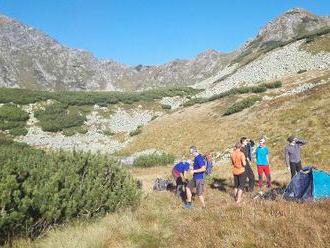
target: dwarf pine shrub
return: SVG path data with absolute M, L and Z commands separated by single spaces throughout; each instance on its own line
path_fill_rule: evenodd
M 164 166 L 169 164 L 173 164 L 174 162 L 175 157 L 173 155 L 164 153 L 162 154 L 154 153 L 152 154 L 146 155 L 142 155 L 140 156 L 134 161 L 133 166 L 140 167 L 147 167 L 160 166 Z
M 138 126 L 135 130 L 130 132 L 129 135 L 131 136 L 135 136 L 143 132 L 142 131 L 143 126 L 139 125 L 141 126 Z
M 171 105 L 163 104 L 161 105 L 162 109 L 167 110 L 169 110 L 173 107 Z
M 17 106 L 13 104 L 6 104 L 0 107 L 0 130 L 4 130 L 2 131 L 8 130 L 10 134 L 15 136 L 22 135 L 26 135 L 27 131 L 25 127 L 26 123 L 26 122 L 29 118 L 29 114 Z
M 69 221 L 74 218 L 86 218 L 103 215 L 124 207 L 134 206 L 139 203 L 140 192 L 134 179 L 126 170 L 119 166 L 117 161 L 105 156 L 76 152 L 58 152 L 46 153 L 26 145 L 6 140 L 0 138 L 0 162 L 1 166 L 0 175 L 0 245 L 15 237 L 35 237 L 52 225 Z
M 231 115 L 231 114 L 239 112 L 254 105 L 257 101 L 261 101 L 263 99 L 260 97 L 256 96 L 252 96 L 235 103 L 228 108 L 223 115 Z
M 71 91 L 56 92 L 36 91 L 24 89 L 18 89 L 0 88 L 0 103 L 8 103 L 12 102 L 18 104 L 26 104 L 33 103 L 44 100 L 52 99 L 64 104 L 73 106 L 92 105 L 107 106 L 110 104 L 124 103 L 129 104 L 140 101 L 151 101 L 165 97 L 184 96 L 189 96 L 197 94 L 200 90 L 189 87 L 165 87 L 161 88 L 135 92 L 120 92 L 116 91 L 102 92 L 69 92 Z
M 67 110 L 68 105 L 60 103 L 54 103 L 54 104 L 47 106 L 44 110 L 40 110 L 35 112 L 35 117 L 39 120 L 39 124 L 40 124 L 43 131 L 56 132 L 66 129 L 74 127 L 79 127 L 85 123 L 86 119 L 86 115 L 84 112 L 70 111 Z M 67 130 L 66 133 L 69 136 L 74 134 L 75 132 L 71 130 Z

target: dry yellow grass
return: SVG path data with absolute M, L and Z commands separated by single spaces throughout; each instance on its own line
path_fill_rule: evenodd
M 171 192 L 152 192 L 146 193 L 140 207 L 135 210 L 127 210 L 113 214 L 92 223 L 79 223 L 50 232 L 48 236 L 34 243 L 35 247 L 169 247 L 308 247 L 325 248 L 330 238 L 330 220 L 328 216 L 330 209 L 330 201 L 322 201 L 314 203 L 300 204 L 284 201 L 280 199 L 275 201 L 253 200 L 251 194 L 245 194 L 243 203 L 241 207 L 237 207 L 230 195 L 232 194 L 230 168 L 227 164 L 216 168 L 213 178 L 224 180 L 223 190 L 213 189 L 207 186 L 206 191 L 207 209 L 201 209 L 198 199 L 194 202 L 197 208 L 190 210 L 183 209 L 181 201 Z M 145 176 L 146 188 L 150 188 L 154 173 L 164 177 L 169 176 L 171 167 L 158 167 L 151 169 L 135 169 L 131 172 L 138 177 Z M 285 182 L 289 181 L 289 175 L 279 171 L 274 171 L 273 176 L 275 180 Z
M 318 37 L 315 38 L 314 41 L 312 41 L 302 46 L 303 49 L 314 54 L 322 52 L 329 52 L 330 50 L 330 35 L 328 32 L 328 34 Z

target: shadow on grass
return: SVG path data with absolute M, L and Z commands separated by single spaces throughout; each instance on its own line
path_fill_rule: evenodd
M 212 189 L 216 189 L 223 192 L 227 192 L 229 189 L 233 189 L 233 186 L 231 182 L 229 184 L 227 179 L 219 178 L 213 178 L 211 183 L 210 186 Z

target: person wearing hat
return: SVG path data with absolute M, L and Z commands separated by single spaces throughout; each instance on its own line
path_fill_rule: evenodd
M 267 185 L 269 189 L 271 186 L 271 178 L 269 164 L 269 150 L 265 145 L 265 139 L 263 138 L 261 138 L 259 142 L 259 145 L 257 149 L 256 150 L 256 161 L 258 174 L 259 178 L 258 185 L 260 190 L 261 190 L 263 183 L 263 172 L 266 176 L 267 180 Z
M 299 139 L 293 136 L 289 136 L 287 140 L 289 143 L 285 148 L 285 161 L 287 166 L 291 173 L 291 178 L 295 176 L 298 171 L 302 170 L 301 157 L 301 146 L 306 144 L 307 142 L 301 139 Z

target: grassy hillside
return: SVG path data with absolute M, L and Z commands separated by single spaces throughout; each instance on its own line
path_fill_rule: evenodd
M 151 192 L 153 181 L 156 177 L 170 178 L 171 166 L 144 168 L 131 168 L 129 172 L 142 182 L 145 193 L 140 207 L 121 211 L 93 221 L 80 221 L 62 226 L 51 231 L 43 237 L 32 242 L 26 239 L 14 241 L 13 247 L 225 247 L 314 247 L 321 248 L 326 247 L 330 239 L 329 200 L 302 204 L 287 202 L 279 198 L 274 201 L 253 199 L 255 193 L 245 193 L 242 207 L 237 207 L 232 198 L 232 183 L 231 167 L 227 160 L 218 160 L 213 176 L 207 180 L 206 191 L 206 209 L 202 209 L 197 198 L 195 202 L 196 208 L 188 211 L 182 208 L 182 202 L 170 192 Z M 281 79 L 283 86 L 266 92 L 232 95 L 216 100 L 181 109 L 158 118 L 145 126 L 142 133 L 134 137 L 132 141 L 121 153 L 127 155 L 149 148 L 156 148 L 178 156 L 187 155 L 189 146 L 196 145 L 202 152 L 209 151 L 220 154 L 229 149 L 242 135 L 257 139 L 262 135 L 267 135 L 267 146 L 272 150 L 270 154 L 273 188 L 285 188 L 291 178 L 284 165 L 283 151 L 288 135 L 293 134 L 305 139 L 309 142 L 303 149 L 303 163 L 312 165 L 330 172 L 330 114 L 330 70 L 305 72 Z M 236 103 L 254 96 L 263 97 L 263 100 L 240 112 L 224 116 L 229 107 Z M 284 95 L 320 81 L 322 84 L 298 94 Z M 221 186 L 217 188 L 212 187 L 214 181 Z
M 145 128 L 143 133 L 130 144 L 123 152 L 129 154 L 144 149 L 154 147 L 178 155 L 187 154 L 189 146 L 193 144 L 205 151 L 221 152 L 233 144 L 242 136 L 246 136 L 257 139 L 264 135 L 268 137 L 268 145 L 272 152 L 271 156 L 274 166 L 283 166 L 283 151 L 288 135 L 293 134 L 308 140 L 309 144 L 303 151 L 307 163 L 329 168 L 329 150 L 330 138 L 328 134 L 330 129 L 330 118 L 328 114 L 330 110 L 330 84 L 328 83 L 294 96 L 285 96 L 270 100 L 265 100 L 246 110 L 229 116 L 222 116 L 231 104 L 250 95 L 232 96 L 212 102 L 194 106 L 158 119 Z M 260 95 L 277 96 L 286 91 L 307 83 L 317 82 L 330 77 L 330 71 L 321 73 L 317 72 L 287 78 L 283 80 L 284 88 Z
M 274 201 L 253 199 L 255 193 L 246 193 L 241 207 L 236 206 L 232 197 L 232 181 L 231 168 L 227 161 L 218 161 L 214 174 L 207 180 L 206 191 L 206 209 L 201 209 L 199 202 L 195 200 L 196 208 L 192 210 L 183 210 L 181 201 L 169 192 L 152 192 L 152 184 L 155 177 L 170 178 L 171 166 L 146 168 L 130 168 L 131 173 L 142 181 L 145 194 L 140 206 L 136 209 L 125 210 L 92 222 L 79 222 L 66 225 L 49 232 L 46 236 L 33 242 L 26 240 L 19 240 L 14 243 L 14 247 L 251 247 L 326 247 L 330 239 L 329 200 L 302 204 L 286 202 L 279 198 Z M 236 102 L 257 94 L 234 95 L 202 104 L 198 104 L 158 118 L 145 127 L 143 132 L 134 138 L 132 143 L 121 153 L 130 154 L 148 148 L 157 148 L 179 156 L 187 154 L 189 146 L 193 144 L 197 146 L 203 151 L 222 152 L 233 145 L 242 135 L 257 139 L 262 135 L 268 136 L 267 143 L 271 151 L 271 164 L 273 188 L 284 188 L 290 180 L 290 176 L 283 164 L 283 151 L 288 135 L 294 134 L 310 142 L 303 149 L 303 164 L 311 164 L 321 169 L 330 170 L 330 114 L 330 83 L 325 83 L 307 91 L 289 96 L 284 94 L 308 84 L 330 81 L 330 70 L 322 72 L 307 72 L 282 79 L 283 87 L 258 94 L 265 98 L 248 109 L 228 116 L 223 116 L 228 107 Z M 216 182 L 221 186 L 217 188 L 212 187 L 212 182 Z

